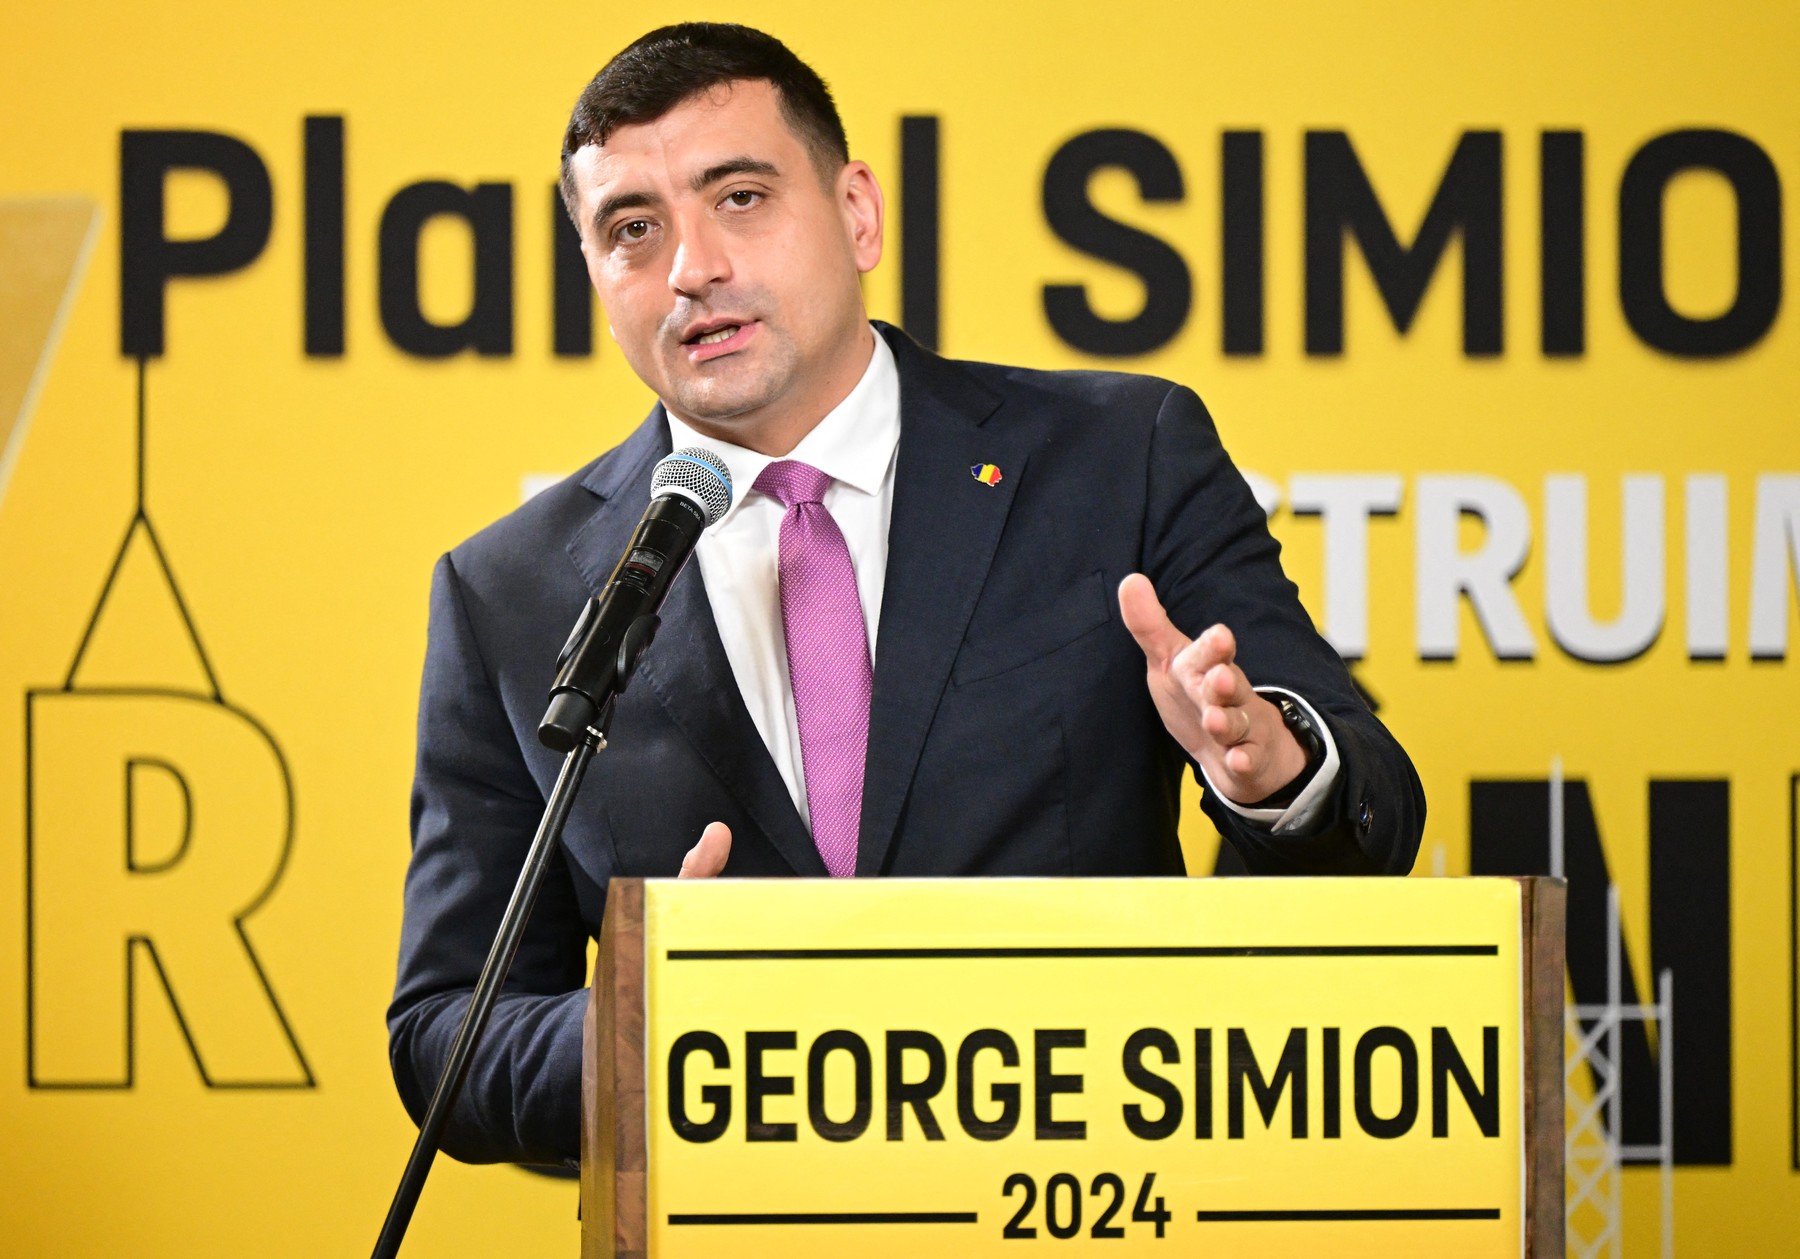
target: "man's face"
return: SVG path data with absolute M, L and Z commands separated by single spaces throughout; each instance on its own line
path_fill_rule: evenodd
M 828 179 L 782 115 L 778 91 L 766 81 L 746 79 L 704 90 L 652 122 L 618 127 L 601 146 L 585 146 L 571 158 L 584 257 L 616 340 L 633 368 L 673 412 L 705 433 L 782 455 L 853 387 L 866 367 L 870 341 L 857 278 L 881 256 L 882 193 L 865 164 L 853 161 Z

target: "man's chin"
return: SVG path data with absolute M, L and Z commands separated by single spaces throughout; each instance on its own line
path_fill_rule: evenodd
M 782 409 L 786 398 L 802 380 L 801 359 L 787 338 L 760 321 L 754 324 L 757 334 L 743 349 L 696 363 L 681 356 L 681 349 L 674 350 L 676 357 L 662 359 L 668 393 L 660 394 L 676 413 L 700 425 L 715 424 L 739 429 L 771 408 Z
M 685 419 L 702 424 L 726 423 L 759 410 L 769 402 L 769 392 L 763 389 L 739 387 L 735 388 L 691 387 L 674 389 L 673 409 Z

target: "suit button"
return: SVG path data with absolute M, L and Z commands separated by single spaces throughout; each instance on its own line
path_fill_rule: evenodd
M 1367 836 L 1372 829 L 1373 819 L 1372 811 L 1366 800 L 1359 803 L 1356 818 L 1356 826 L 1360 835 Z

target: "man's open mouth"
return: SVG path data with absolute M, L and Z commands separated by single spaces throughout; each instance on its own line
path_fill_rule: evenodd
M 680 344 L 689 347 L 712 346 L 729 340 L 756 322 L 748 319 L 713 319 L 690 324 Z

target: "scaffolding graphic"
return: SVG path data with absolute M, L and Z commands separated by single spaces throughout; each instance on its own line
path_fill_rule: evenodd
M 1622 1259 L 1624 1250 L 1621 1168 L 1625 1161 L 1657 1163 L 1659 1170 L 1660 1206 L 1660 1256 L 1672 1259 L 1674 1246 L 1673 1151 L 1673 975 L 1667 967 L 1658 973 L 1655 1004 L 1625 1004 L 1622 1000 L 1623 959 L 1619 892 L 1616 884 L 1607 891 L 1607 1000 L 1600 1004 L 1565 1004 L 1565 1149 L 1567 1253 L 1575 1259 Z M 1653 1145 L 1622 1143 L 1622 1029 L 1627 1020 L 1645 1023 L 1655 1039 L 1659 1094 L 1657 1140 Z M 1561 760 L 1552 761 L 1550 780 L 1550 873 L 1564 878 L 1563 781 Z M 1593 1091 L 1584 1095 L 1583 1072 L 1591 1072 Z

